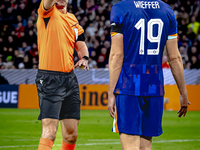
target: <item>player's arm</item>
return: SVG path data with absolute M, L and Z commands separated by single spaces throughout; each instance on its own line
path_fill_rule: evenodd
M 53 8 L 51 7 L 55 4 L 55 0 L 43 0 L 43 5 L 46 10 L 47 10 L 51 8 Z
M 110 114 L 112 118 L 114 118 L 115 108 L 115 99 L 114 90 L 119 78 L 122 67 L 123 61 L 123 47 L 124 49 L 123 40 L 123 34 L 120 34 L 113 36 L 111 39 L 112 44 L 111 49 L 109 60 L 109 84 L 108 101 L 108 109 Z
M 123 63 L 124 56 L 123 29 L 123 18 L 124 13 L 122 9 L 120 9 L 120 5 L 117 5 L 117 4 L 113 6 L 112 5 L 110 17 L 111 27 L 111 49 L 109 59 L 109 82 L 108 101 L 108 109 L 111 117 L 114 118 L 115 114 L 115 102 L 116 102 L 115 98 L 114 91 L 120 75 Z
M 75 67 L 80 66 L 84 66 L 84 71 L 85 69 L 89 70 L 88 61 L 89 56 L 88 49 L 84 41 L 77 41 L 75 44 L 75 48 L 78 54 L 79 59 L 80 59 L 75 65 Z
M 181 106 L 178 112 L 178 117 L 185 116 L 187 112 L 187 108 L 190 103 L 188 100 L 186 87 L 185 84 L 184 75 L 184 71 L 181 57 L 178 49 L 177 42 L 177 38 L 172 39 L 168 40 L 167 41 L 166 46 L 167 52 L 169 59 L 169 64 L 174 78 L 177 84 L 180 94 L 180 100 Z

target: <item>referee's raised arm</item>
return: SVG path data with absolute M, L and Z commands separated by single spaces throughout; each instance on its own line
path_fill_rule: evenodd
M 55 0 L 43 0 L 43 5 L 45 9 L 49 9 L 55 4 Z

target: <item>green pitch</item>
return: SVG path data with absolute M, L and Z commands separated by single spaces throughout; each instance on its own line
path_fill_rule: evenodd
M 40 138 L 41 132 L 41 122 L 36 119 L 39 113 L 39 110 L 8 109 L 0 109 L 0 150 L 37 150 L 37 146 Z M 165 111 L 163 118 L 163 126 L 164 134 L 161 136 L 153 139 L 153 150 L 200 150 L 200 112 L 188 112 L 186 117 L 181 119 L 177 117 L 176 112 Z M 97 150 L 120 150 L 120 144 L 118 134 L 111 132 L 112 120 L 107 111 L 87 110 L 82 110 L 81 114 L 82 118 L 79 125 L 79 134 L 77 143 L 76 150 L 88 150 L 92 149 Z M 62 140 L 61 131 L 59 127 L 53 150 L 59 150 Z

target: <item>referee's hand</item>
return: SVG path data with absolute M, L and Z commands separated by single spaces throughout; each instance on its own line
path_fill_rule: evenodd
M 89 70 L 88 62 L 89 61 L 83 58 L 77 62 L 74 67 L 76 68 L 78 65 L 79 67 L 83 66 L 83 69 L 86 70 L 86 69 Z

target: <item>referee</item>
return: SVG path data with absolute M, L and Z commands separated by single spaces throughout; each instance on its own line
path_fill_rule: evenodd
M 40 113 L 38 119 L 42 121 L 42 133 L 41 138 L 39 144 L 38 150 L 51 150 L 55 139 L 58 126 L 60 120 L 61 127 L 62 131 L 63 141 L 61 146 L 61 150 L 74 150 L 77 138 L 78 132 L 78 125 L 80 117 L 80 105 L 81 101 L 80 99 L 78 82 L 73 70 L 77 66 L 83 66 L 84 70 L 89 70 L 88 63 L 88 50 L 84 41 L 85 39 L 84 31 L 73 14 L 67 12 L 67 6 L 68 0 L 42 0 L 40 6 L 38 10 L 38 17 L 37 26 L 38 36 L 39 58 L 39 67 L 38 72 L 36 78 L 36 82 L 39 99 Z M 73 59 L 74 47 L 77 51 L 80 59 L 74 67 Z

